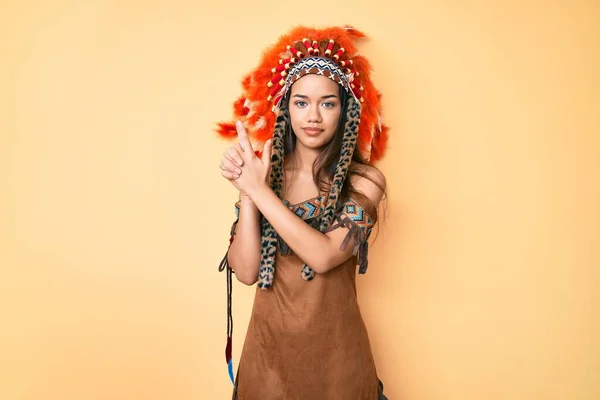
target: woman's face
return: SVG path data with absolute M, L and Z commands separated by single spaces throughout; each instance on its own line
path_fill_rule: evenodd
M 297 138 L 296 147 L 300 144 L 310 149 L 319 149 L 325 146 L 334 138 L 340 117 L 342 107 L 339 95 L 339 84 L 325 76 L 313 74 L 308 74 L 299 79 L 292 85 L 289 103 L 289 111 L 292 128 Z

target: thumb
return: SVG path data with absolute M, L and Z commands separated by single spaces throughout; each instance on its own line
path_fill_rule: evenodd
M 268 166 L 270 166 L 272 149 L 272 140 L 270 139 L 265 143 L 262 154 L 262 159 L 263 165 Z

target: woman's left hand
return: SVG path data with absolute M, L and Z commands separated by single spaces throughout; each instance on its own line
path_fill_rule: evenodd
M 239 176 L 235 181 L 240 190 L 244 191 L 251 197 L 254 192 L 260 188 L 264 187 L 269 178 L 271 161 L 272 140 L 270 139 L 265 143 L 261 158 L 257 157 L 252 147 L 246 130 L 242 123 L 238 120 L 236 127 L 238 134 L 239 143 L 243 151 L 241 154 L 243 161 L 243 165 L 238 168 L 242 171 Z

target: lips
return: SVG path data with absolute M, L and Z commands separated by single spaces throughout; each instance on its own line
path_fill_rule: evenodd
M 314 136 L 318 135 L 323 132 L 323 129 L 318 128 L 306 127 L 304 128 L 302 128 L 305 133 L 310 136 Z

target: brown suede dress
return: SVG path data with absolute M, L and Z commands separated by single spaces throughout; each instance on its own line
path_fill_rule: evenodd
M 307 282 L 300 277 L 303 261 L 288 249 L 285 256 L 279 249 L 276 258 L 276 277 L 272 287 L 267 290 L 257 289 L 252 314 L 239 364 L 234 392 L 234 399 L 245 400 L 330 400 L 334 399 L 369 400 L 379 400 L 379 388 L 376 370 L 367 332 L 357 303 L 356 281 L 357 257 L 353 256 L 344 263 L 324 274 L 317 274 L 313 280 Z M 343 220 L 349 229 L 349 234 L 366 241 L 373 224 L 357 203 L 349 200 L 339 212 L 337 229 Z M 308 222 L 316 216 L 310 206 L 312 200 L 290 207 L 296 214 Z M 350 240 L 349 244 L 358 249 L 358 244 Z

